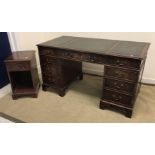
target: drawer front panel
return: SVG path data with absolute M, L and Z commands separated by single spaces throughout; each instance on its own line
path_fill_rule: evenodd
M 105 76 L 107 76 L 115 78 L 119 78 L 124 80 L 128 80 L 133 82 L 137 82 L 138 80 L 138 75 L 139 75 L 138 71 L 135 71 L 122 69 L 111 67 L 107 67 L 106 65 L 105 69 L 105 73 L 104 71 Z
M 39 50 L 40 56 L 44 56 L 42 55 L 47 56 L 51 56 L 53 57 L 67 59 L 72 60 L 76 60 L 80 61 L 82 60 L 82 56 L 80 52 L 75 52 L 67 50 L 54 49 L 50 48 L 44 48 L 40 47 Z
M 42 55 L 47 55 L 45 56 L 51 55 L 52 56 L 56 54 L 56 51 L 55 50 L 51 48 L 39 47 L 39 54 Z
M 30 70 L 30 62 L 7 62 L 7 67 L 8 71 L 26 71 Z
M 55 59 L 49 56 L 40 56 L 40 60 L 41 64 L 53 64 L 53 63 Z
M 109 57 L 109 61 L 108 61 L 110 65 L 119 66 L 120 67 L 131 68 L 136 69 L 140 69 L 141 63 L 141 62 L 142 61 L 133 59 L 125 58 L 113 57 Z
M 42 73 L 46 74 L 55 75 L 57 74 L 57 69 L 56 71 L 55 65 L 51 64 L 42 64 L 41 69 L 42 69 Z
M 87 54 L 83 53 L 82 57 L 82 61 L 84 61 L 92 63 L 105 64 L 106 64 L 107 58 L 106 60 L 106 56 L 103 56 L 95 54 Z
M 130 107 L 132 106 L 132 96 L 127 95 L 120 93 L 109 90 L 103 90 L 103 92 L 102 99 L 105 100 L 116 103 L 122 105 Z
M 82 54 L 80 52 L 76 52 L 65 50 L 57 50 L 57 57 L 67 59 L 81 61 L 82 59 Z
M 43 74 L 42 78 L 44 83 L 47 84 L 53 84 L 57 82 L 55 78 L 51 75 L 49 76 L 43 73 L 42 76 Z
M 128 93 L 133 94 L 136 86 L 136 84 L 124 82 L 125 81 L 121 81 L 110 79 L 105 78 L 104 81 L 104 87 L 115 89 L 119 91 L 119 90 L 124 91 Z

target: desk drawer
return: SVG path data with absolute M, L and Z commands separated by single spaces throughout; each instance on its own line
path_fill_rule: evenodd
M 136 84 L 132 83 L 130 83 L 122 81 L 112 79 L 104 78 L 104 87 L 109 88 L 115 89 L 119 91 L 119 90 L 122 91 L 132 94 L 133 94 L 136 86 Z
M 7 67 L 8 71 L 25 71 L 30 70 L 30 62 L 26 61 L 28 62 L 23 62 L 25 61 L 21 62 L 7 62 Z
M 104 89 L 103 91 L 102 98 L 104 100 L 111 102 L 117 103 L 118 105 L 122 105 L 130 107 L 132 106 L 132 96 L 127 95 L 113 91 Z
M 87 62 L 101 64 L 106 64 L 107 58 L 107 56 L 104 56 L 96 54 L 85 54 L 85 52 L 82 56 L 82 60 Z
M 127 80 L 133 82 L 137 82 L 138 80 L 139 72 L 137 71 L 122 69 L 117 68 L 113 67 L 105 66 L 105 70 L 104 75 L 107 76 L 115 78 L 118 78 L 123 80 Z
M 140 60 L 125 58 L 113 57 L 109 57 L 108 63 L 111 65 L 122 67 L 128 68 L 139 69 L 140 69 L 141 63 L 141 61 Z
M 57 60 L 52 57 L 43 55 L 41 57 L 40 55 L 40 60 L 41 64 L 51 64 L 55 61 L 53 60 Z
M 48 56 L 42 55 L 41 57 L 40 55 L 41 69 L 43 74 L 47 74 L 48 76 L 48 74 L 52 75 L 56 77 L 58 74 L 59 68 L 58 64 L 58 60 L 54 58 Z
M 57 82 L 56 78 L 54 76 L 45 74 L 46 73 L 42 73 L 43 77 L 42 75 L 43 83 L 48 84 L 53 84 Z
M 55 66 L 52 64 L 42 64 L 41 69 L 42 69 L 42 73 L 47 74 L 57 75 L 56 74 L 57 67 L 56 69 Z
M 39 47 L 39 53 L 40 55 L 49 56 L 49 55 L 52 56 L 56 54 L 54 49 L 50 48 L 43 47 Z
M 57 55 L 55 55 L 59 58 L 63 58 L 65 59 L 74 60 L 81 61 L 82 59 L 82 54 L 79 52 L 75 52 L 68 50 L 61 50 L 57 49 L 56 52 L 57 50 Z

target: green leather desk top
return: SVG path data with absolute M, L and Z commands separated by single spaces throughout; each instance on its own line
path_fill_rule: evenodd
M 88 52 L 106 55 L 111 55 L 123 57 L 127 57 L 137 59 L 143 59 L 146 57 L 148 49 L 151 43 L 141 42 L 126 41 L 114 40 L 103 39 L 89 38 L 74 37 L 68 36 L 64 36 L 57 38 L 37 45 L 39 46 L 48 47 L 52 47 L 56 48 L 72 50 L 83 52 Z

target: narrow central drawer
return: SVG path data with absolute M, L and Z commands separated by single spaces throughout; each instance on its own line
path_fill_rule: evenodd
M 123 69 L 118 68 L 114 67 L 105 66 L 105 70 L 104 75 L 107 76 L 115 78 L 118 78 L 123 80 L 127 80 L 132 82 L 136 82 L 138 81 L 138 77 L 139 73 L 138 71 Z

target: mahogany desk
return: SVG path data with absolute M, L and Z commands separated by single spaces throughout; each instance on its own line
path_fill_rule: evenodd
M 113 40 L 89 38 L 84 38 L 67 36 L 63 36 L 37 45 L 38 46 L 43 83 L 42 86 L 43 90 L 46 91 L 47 87 L 51 87 L 57 90 L 60 96 L 65 96 L 65 91 L 69 84 L 76 78 L 82 79 L 83 75 L 82 70 L 82 61 L 87 62 L 99 64 L 104 64 L 103 89 L 100 104 L 100 109 L 109 109 L 118 111 L 124 114 L 128 117 L 131 117 L 133 110 L 135 101 L 140 88 L 141 80 L 148 49 L 151 43 L 125 41 Z

